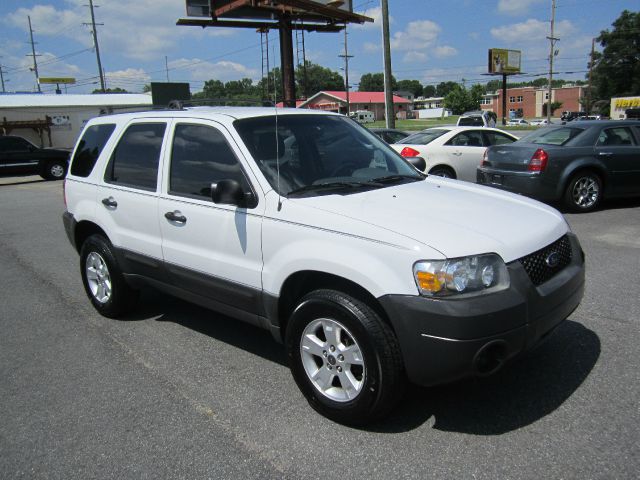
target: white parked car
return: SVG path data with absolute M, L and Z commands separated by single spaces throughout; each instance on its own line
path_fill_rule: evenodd
M 584 257 L 578 241 L 559 212 L 536 201 L 486 187 L 425 176 L 371 132 L 342 115 L 307 110 L 262 108 L 197 108 L 178 111 L 158 111 L 101 116 L 90 120 L 79 138 L 66 179 L 64 224 L 69 239 L 80 255 L 80 273 L 86 294 L 97 311 L 108 317 L 121 317 L 134 306 L 139 288 L 149 286 L 270 331 L 276 340 L 285 344 L 293 377 L 313 408 L 340 423 L 362 424 L 386 414 L 402 396 L 405 379 L 427 386 L 497 371 L 505 362 L 539 343 L 580 304 L 584 286 Z M 227 369 L 229 382 L 242 382 L 242 365 L 215 364 L 210 368 Z M 214 323 L 220 316 L 212 312 L 208 317 Z
M 546 119 L 534 119 L 529 122 L 529 125 L 534 126 L 547 126 L 553 124 L 553 122 L 551 122 Z
M 529 126 L 529 124 L 526 120 L 519 118 L 521 119 L 512 119 L 507 121 L 507 126 Z
M 476 181 L 476 169 L 480 165 L 485 149 L 490 146 L 506 144 L 515 142 L 518 138 L 507 132 L 498 129 L 482 127 L 434 127 L 416 133 L 390 146 L 404 157 L 421 157 L 426 161 L 425 173 L 472 182 Z

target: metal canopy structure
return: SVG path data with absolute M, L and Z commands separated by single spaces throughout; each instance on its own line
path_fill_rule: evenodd
M 352 13 L 352 0 L 186 0 L 187 15 L 200 18 L 182 18 L 177 21 L 178 26 L 250 28 L 263 32 L 276 29 L 279 31 L 283 98 L 284 106 L 295 107 L 295 88 L 292 31 L 297 30 L 323 32 L 337 32 L 345 28 L 348 23 L 374 22 L 372 18 Z

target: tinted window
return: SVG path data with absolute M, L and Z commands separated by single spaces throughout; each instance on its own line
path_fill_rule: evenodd
M 394 143 L 406 138 L 407 135 L 401 132 L 387 132 L 390 142 L 390 143 Z
M 87 177 L 91 172 L 104 146 L 115 129 L 115 124 L 104 124 L 102 125 L 94 125 L 86 129 L 79 143 L 73 158 L 71 168 L 71 174 L 80 177 Z
M 483 137 L 481 131 L 474 131 L 473 130 L 469 131 L 461 132 L 448 141 L 446 145 L 457 146 L 464 146 L 479 147 L 483 146 L 484 142 Z
M 484 126 L 484 121 L 482 117 L 478 116 L 473 116 L 471 117 L 464 117 L 460 118 L 458 122 L 458 126 Z
M 211 199 L 211 184 L 224 179 L 237 180 L 247 191 L 249 187 L 239 163 L 231 148 L 221 133 L 213 127 L 198 125 L 181 124 L 176 126 L 172 148 L 170 172 L 170 184 L 169 189 L 171 193 Z
M 516 140 L 502 133 L 493 131 L 486 131 L 485 134 L 487 138 L 490 145 L 500 145 L 512 143 Z
M 413 134 L 397 142 L 401 144 L 408 144 L 425 145 L 429 143 L 448 132 L 450 130 L 442 129 L 433 129 L 431 130 L 427 130 Z
M 604 129 L 599 136 L 596 145 L 599 146 L 609 146 L 632 145 L 635 143 L 630 129 L 626 127 L 618 127 L 614 128 Z
M 152 123 L 148 124 L 136 124 L 129 127 L 122 136 L 111 157 L 105 176 L 105 181 L 109 183 L 115 183 L 151 191 L 156 191 L 159 157 L 166 124 L 162 123 Z
M 559 128 L 545 129 L 533 132 L 520 140 L 536 144 L 563 145 L 583 132 L 584 130 L 577 128 L 561 127 Z
M 31 143 L 20 137 L 4 137 L 0 139 L 0 147 L 5 151 L 27 151 L 34 147 Z

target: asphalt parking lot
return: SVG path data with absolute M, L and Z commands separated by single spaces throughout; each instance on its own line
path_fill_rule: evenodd
M 607 203 L 599 212 L 566 217 L 581 241 L 587 260 L 587 287 L 583 303 L 547 342 L 492 377 L 433 388 L 412 387 L 396 413 L 382 423 L 363 429 L 344 428 L 318 415 L 307 405 L 289 373 L 282 347 L 273 341 L 269 333 L 149 290 L 143 292 L 138 312 L 119 322 L 101 317 L 91 307 L 81 286 L 77 255 L 66 239 L 60 216 L 64 210 L 61 182 L 46 182 L 33 176 L 0 178 L 0 478 L 213 478 L 320 478 L 327 479 L 472 478 L 637 478 L 640 464 L 640 200 Z

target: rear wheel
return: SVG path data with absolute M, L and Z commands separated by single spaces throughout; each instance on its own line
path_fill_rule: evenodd
M 62 160 L 52 160 L 45 163 L 41 170 L 41 175 L 44 179 L 49 180 L 59 180 L 64 178 L 66 174 L 67 166 L 67 162 Z
M 394 333 L 390 328 L 368 304 L 341 292 L 330 290 L 317 290 L 306 295 L 292 314 L 287 330 L 286 339 L 287 351 L 294 379 L 312 407 L 321 414 L 337 422 L 354 425 L 367 423 L 387 413 L 401 397 L 405 380 L 399 345 Z
M 576 174 L 571 178 L 565 192 L 564 200 L 567 207 L 573 211 L 578 212 L 586 212 L 591 211 L 597 208 L 601 201 L 602 195 L 602 181 L 598 175 L 589 171 L 583 171 Z
M 127 284 L 114 256 L 111 243 L 100 235 L 92 235 L 83 243 L 80 256 L 80 264 L 83 283 L 86 292 L 91 302 L 98 312 L 107 317 L 114 318 L 120 317 L 132 309 L 138 297 L 138 291 L 133 289 Z
M 451 168 L 444 166 L 436 166 L 429 171 L 429 175 L 438 176 L 446 178 L 450 178 L 455 179 L 456 177 L 455 173 Z

